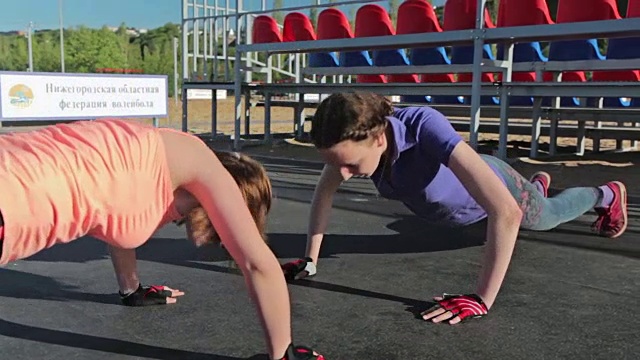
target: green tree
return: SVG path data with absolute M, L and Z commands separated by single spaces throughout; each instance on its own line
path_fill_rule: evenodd
M 156 44 L 156 39 L 153 33 L 146 32 L 148 33 L 143 33 L 137 36 L 130 39 L 130 43 L 135 44 L 139 47 L 140 56 L 143 63 L 148 52 L 152 54 L 155 50 Z
M 398 0 L 390 0 L 388 1 L 389 5 L 389 13 L 392 23 L 395 26 L 397 22 L 397 14 L 399 3 L 398 5 Z
M 28 67 L 28 59 L 27 40 L 24 35 L 9 35 L 7 36 L 2 36 L 2 42 L 0 42 L 0 69 L 10 71 L 26 71 Z
M 67 56 L 65 60 L 69 63 L 69 72 L 92 72 L 99 68 L 122 68 L 127 61 L 127 57 L 121 50 L 118 35 L 104 26 L 101 30 L 95 30 L 85 27 L 81 27 L 75 31 L 69 33 L 68 47 L 65 51 Z
M 59 71 L 60 67 L 60 57 L 59 34 L 57 31 L 43 31 L 36 33 L 33 37 L 33 49 L 34 67 L 36 71 L 51 72 Z
M 351 7 L 349 11 L 348 19 L 349 19 L 350 26 L 354 31 L 355 29 L 355 22 L 357 9 L 355 7 Z
M 309 17 L 311 22 L 314 27 L 317 26 L 318 10 L 318 8 L 311 8 L 309 11 Z
M 273 17 L 276 21 L 278 24 L 282 25 L 283 23 L 284 15 L 282 11 L 277 10 L 273 12 Z M 283 0 L 274 0 L 274 9 L 281 9 L 283 6 Z

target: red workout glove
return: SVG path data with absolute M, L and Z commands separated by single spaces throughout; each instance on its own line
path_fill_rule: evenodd
M 317 354 L 311 349 L 307 347 L 301 346 L 295 346 L 292 344 L 290 344 L 286 351 L 285 356 L 277 360 L 325 360 L 324 356 Z
M 285 264 L 281 266 L 285 276 L 286 280 L 297 280 L 306 277 L 314 276 L 318 270 L 310 257 L 306 257 Z
M 450 321 L 457 317 L 462 321 L 469 318 L 479 318 L 488 314 L 488 309 L 481 297 L 476 294 L 467 294 L 463 295 L 459 294 L 448 294 L 444 293 L 441 300 L 437 300 L 437 304 L 422 313 L 423 319 L 428 320 L 432 318 L 438 317 L 443 314 L 448 314 L 447 318 L 439 321 Z
M 150 286 L 144 287 L 140 284 L 138 288 L 135 292 L 128 294 L 119 293 L 122 303 L 127 306 L 144 306 L 166 304 L 168 298 L 172 296 L 172 291 L 166 290 L 164 286 Z

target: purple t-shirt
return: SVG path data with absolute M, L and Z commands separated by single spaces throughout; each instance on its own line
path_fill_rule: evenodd
M 400 201 L 419 217 L 431 222 L 451 226 L 472 224 L 486 217 L 486 212 L 476 202 L 451 170 L 447 167 L 450 155 L 456 145 L 463 140 L 443 114 L 430 107 L 418 107 L 396 108 L 394 114 L 388 118 L 393 131 L 396 152 L 392 160 L 390 183 L 382 178 L 384 163 L 383 161 L 371 177 L 377 189 L 383 197 Z

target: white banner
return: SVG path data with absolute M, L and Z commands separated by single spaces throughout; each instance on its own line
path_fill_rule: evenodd
M 202 89 L 187 89 L 187 100 L 211 100 L 213 96 L 212 90 Z M 216 92 L 216 99 L 227 99 L 227 90 L 218 89 Z
M 0 72 L 0 120 L 57 120 L 90 119 L 105 117 L 164 117 L 168 115 L 168 77 L 164 75 L 125 75 L 12 72 Z

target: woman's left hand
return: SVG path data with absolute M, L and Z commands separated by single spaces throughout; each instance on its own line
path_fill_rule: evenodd
M 137 290 L 130 294 L 125 295 L 120 293 L 122 303 L 127 306 L 140 306 L 159 305 L 176 303 L 177 301 L 176 297 L 184 295 L 184 292 L 164 286 L 143 286 L 140 284 Z
M 487 315 L 488 309 L 483 300 L 476 294 L 469 294 L 465 295 L 455 294 L 445 294 L 441 297 L 433 297 L 437 304 L 421 313 L 423 320 L 430 320 L 435 323 L 446 321 L 453 325 L 469 318 L 478 318 Z

